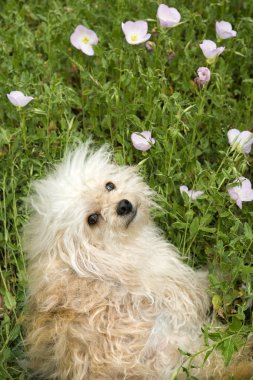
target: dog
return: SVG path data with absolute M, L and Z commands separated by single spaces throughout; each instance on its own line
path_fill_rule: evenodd
M 153 193 L 138 174 L 135 167 L 120 167 L 113 163 L 106 145 L 95 152 L 87 142 L 68 154 L 63 161 L 45 178 L 34 183 L 30 202 L 32 214 L 24 230 L 24 243 L 28 258 L 28 289 L 27 310 L 25 326 L 28 366 L 32 379 L 77 380 L 152 380 L 185 379 L 187 371 L 182 368 L 193 367 L 189 373 L 200 379 L 226 379 L 226 373 L 221 355 L 214 351 L 203 364 L 203 359 L 206 354 L 201 329 L 208 320 L 210 305 L 207 272 L 196 271 L 185 264 L 174 247 L 165 240 L 150 216 L 150 209 L 156 207 Z

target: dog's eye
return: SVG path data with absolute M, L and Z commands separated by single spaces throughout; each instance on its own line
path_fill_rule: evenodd
M 105 188 L 109 191 L 111 191 L 115 189 L 115 185 L 111 182 L 107 182 L 109 183 L 106 183 Z
M 91 214 L 88 218 L 87 220 L 89 225 L 93 225 L 97 223 L 98 219 L 98 214 L 94 213 L 95 214 Z

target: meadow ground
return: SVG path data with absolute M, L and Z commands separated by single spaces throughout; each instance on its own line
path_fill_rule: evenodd
M 26 272 L 25 254 L 21 245 L 22 228 L 28 213 L 25 201 L 32 180 L 42 177 L 63 155 L 66 150 L 91 136 L 97 147 L 105 142 L 109 143 L 119 164 L 137 164 L 143 176 L 158 195 L 157 199 L 161 208 L 154 216 L 167 238 L 178 247 L 189 264 L 193 266 L 208 266 L 210 274 L 210 289 L 214 310 L 221 322 L 221 327 L 215 330 L 205 329 L 204 334 L 215 342 L 207 350 L 217 347 L 223 352 L 227 364 L 233 352 L 241 346 L 252 329 L 253 225 L 253 202 L 243 202 L 241 210 L 228 193 L 229 184 L 242 176 L 253 182 L 252 153 L 243 153 L 241 144 L 235 149 L 228 144 L 227 132 L 231 129 L 252 131 L 252 103 L 253 99 L 252 56 L 253 4 L 251 0 L 240 1 L 232 0 L 194 1 L 171 0 L 167 5 L 176 7 L 181 15 L 181 23 L 172 29 L 162 28 L 156 18 L 158 1 L 88 0 L 36 1 L 2 0 L 0 14 L 0 79 L 1 97 L 0 120 L 0 176 L 1 186 L 0 231 L 1 263 L 0 278 L 0 379 L 26 379 L 26 374 L 22 366 L 23 342 L 21 325 L 25 300 Z M 120 24 L 129 20 L 146 20 L 153 43 L 153 51 L 147 51 L 145 43 L 134 45 L 127 43 Z M 70 44 L 70 37 L 79 23 L 95 31 L 99 39 L 94 56 L 88 56 Z M 211 40 L 226 48 L 214 63 L 208 64 L 199 46 L 204 39 Z M 150 131 L 156 142 L 145 152 L 135 149 L 131 140 L 132 132 Z M 214 23 L 222 20 L 230 22 L 238 36 L 217 42 Z M 15 107 L 6 97 L 13 89 L 35 98 L 23 108 Z M 198 67 L 210 68 L 211 76 L 209 83 L 203 86 L 194 82 Z M 205 193 L 195 201 L 180 192 L 181 184 Z

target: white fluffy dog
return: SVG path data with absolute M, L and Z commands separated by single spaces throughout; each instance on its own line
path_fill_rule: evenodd
M 200 330 L 207 317 L 209 306 L 207 275 L 203 272 L 195 271 L 182 262 L 174 247 L 164 240 L 150 218 L 149 211 L 152 204 L 152 192 L 138 175 L 134 167 L 119 167 L 111 162 L 110 155 L 104 147 L 94 153 L 88 143 L 68 155 L 63 162 L 45 179 L 36 182 L 30 202 L 34 213 L 25 228 L 25 248 L 28 254 L 29 263 L 28 267 L 29 285 L 28 308 L 26 326 L 26 341 L 30 368 L 34 379 L 81 380 L 121 380 L 125 379 L 140 380 L 167 380 L 178 372 L 178 379 L 184 379 L 184 372 L 179 370 L 183 364 L 187 367 L 187 357 L 181 352 L 194 353 L 204 348 Z M 217 353 L 213 353 L 201 369 L 202 357 L 198 355 L 193 363 L 197 367 L 190 372 L 200 379 L 222 378 L 222 361 Z

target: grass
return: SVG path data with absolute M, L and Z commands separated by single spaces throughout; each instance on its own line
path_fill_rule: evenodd
M 95 144 L 109 143 L 119 164 L 137 164 L 150 186 L 156 190 L 161 210 L 154 215 L 166 237 L 178 247 L 189 264 L 193 266 L 208 266 L 210 274 L 210 291 L 215 311 L 223 326 L 215 331 L 205 328 L 205 336 L 213 338 L 214 346 L 222 350 L 226 363 L 252 330 L 253 224 L 252 202 L 245 202 L 241 211 L 227 193 L 227 185 L 242 175 L 253 181 L 252 168 L 253 156 L 233 152 L 228 146 L 227 131 L 231 128 L 252 130 L 252 49 L 253 6 L 251 0 L 242 2 L 222 0 L 208 2 L 173 0 L 167 5 L 175 6 L 181 13 L 183 23 L 170 30 L 160 28 L 156 21 L 157 1 L 135 1 L 77 0 L 33 1 L 3 0 L 0 23 L 1 28 L 0 45 L 1 54 L 0 71 L 1 104 L 0 113 L 0 173 L 1 178 L 0 239 L 1 254 L 0 287 L 1 326 L 0 333 L 0 379 L 25 379 L 26 375 L 22 365 L 23 343 L 21 326 L 25 299 L 26 275 L 26 263 L 21 241 L 22 227 L 27 218 L 26 199 L 31 181 L 44 175 L 54 162 L 58 162 L 69 147 L 92 136 Z M 197 88 L 193 81 L 198 67 L 207 65 L 199 46 L 203 39 L 215 40 L 215 20 L 230 21 L 238 36 L 218 44 L 227 47 L 215 64 L 210 66 L 211 80 L 206 89 Z M 121 30 L 121 23 L 129 20 L 147 20 L 156 49 L 150 54 L 144 44 L 136 46 L 128 45 Z M 99 41 L 92 58 L 71 46 L 69 37 L 79 23 L 96 31 Z M 135 150 L 130 140 L 131 133 L 150 130 L 157 143 L 146 153 Z M 16 109 L 5 96 L 12 90 L 19 90 L 34 97 L 34 101 L 22 109 Z M 200 199 L 191 202 L 179 193 L 179 186 L 183 185 L 206 192 Z

